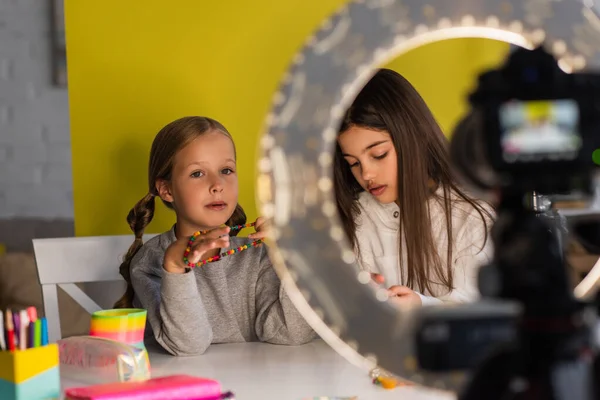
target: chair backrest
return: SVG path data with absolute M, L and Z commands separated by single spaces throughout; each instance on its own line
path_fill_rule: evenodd
M 32 240 L 39 279 L 42 289 L 44 310 L 48 323 L 49 342 L 54 342 L 61 338 L 61 331 L 58 306 L 57 287 L 61 288 L 88 312 L 92 313 L 102 308 L 78 287 L 75 283 L 122 281 L 118 268 L 123 258 L 134 239 L 133 235 L 119 235 L 117 236 L 102 236 L 36 239 Z M 156 234 L 148 234 L 143 237 L 144 243 Z

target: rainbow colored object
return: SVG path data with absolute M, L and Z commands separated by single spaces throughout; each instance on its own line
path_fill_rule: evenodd
M 147 315 L 147 311 L 143 309 L 135 309 L 114 309 L 98 311 L 92 314 L 91 321 L 90 336 L 102 337 L 108 339 L 123 342 L 139 348 L 145 348 L 144 343 L 144 333 Z

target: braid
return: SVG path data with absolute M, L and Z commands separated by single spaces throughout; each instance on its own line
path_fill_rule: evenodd
M 114 308 L 131 308 L 133 300 L 134 294 L 130 273 L 130 265 L 132 260 L 135 255 L 143 245 L 143 234 L 145 229 L 152 219 L 155 211 L 155 196 L 149 192 L 145 197 L 138 201 L 130 211 L 127 217 L 127 221 L 135 236 L 134 241 L 128 250 L 122 263 L 119 268 L 119 272 L 127 283 L 127 288 L 125 294 L 115 303 Z

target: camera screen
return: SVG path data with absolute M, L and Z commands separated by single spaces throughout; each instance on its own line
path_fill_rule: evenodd
M 577 103 L 571 100 L 518 101 L 514 100 L 500 105 L 499 116 L 501 135 L 501 143 L 504 161 L 508 163 L 521 162 L 533 162 L 545 160 L 571 160 L 576 158 L 581 147 L 581 137 L 578 131 L 579 121 L 579 109 Z

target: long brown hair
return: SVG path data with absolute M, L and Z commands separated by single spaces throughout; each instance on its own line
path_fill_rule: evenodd
M 153 141 L 150 153 L 148 172 L 148 193 L 134 205 L 127 215 L 127 222 L 136 237 L 119 268 L 120 273 L 128 284 L 125 294 L 115 303 L 114 308 L 131 308 L 134 294 L 130 274 L 130 265 L 133 258 L 143 245 L 142 237 L 145 229 L 153 218 L 155 209 L 155 199 L 158 194 L 156 187 L 157 180 L 170 180 L 175 158 L 178 152 L 201 135 L 215 131 L 219 132 L 232 139 L 230 134 L 222 124 L 215 120 L 205 117 L 190 116 L 182 118 L 171 122 L 160 130 Z M 237 204 L 234 212 L 226 224 L 232 226 L 246 223 L 246 215 L 241 206 Z M 163 201 L 168 208 L 173 209 L 173 204 Z
M 487 218 L 491 218 L 490 213 L 479 203 L 458 187 L 452 174 L 448 149 L 448 141 L 424 101 L 412 85 L 397 72 L 387 69 L 380 69 L 362 90 L 346 113 L 340 128 L 340 134 L 354 126 L 389 132 L 398 157 L 398 202 L 400 206 L 399 227 L 400 252 L 399 256 L 402 261 L 403 239 L 405 244 L 407 265 L 406 286 L 423 293 L 432 291 L 431 283 L 444 285 L 448 290 L 453 290 L 452 251 L 453 246 L 452 227 L 452 202 L 458 200 L 465 201 L 478 211 L 486 232 L 484 243 L 487 239 Z M 355 179 L 338 143 L 334 158 L 334 185 L 338 211 L 346 234 L 353 248 L 357 250 L 356 219 L 359 214 L 358 195 L 364 190 Z M 447 264 L 445 271 L 434 243 L 427 199 L 437 195 L 431 189 L 431 182 L 444 193 L 439 196 L 444 208 L 448 241 Z M 452 200 L 452 194 L 459 197 Z

